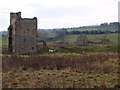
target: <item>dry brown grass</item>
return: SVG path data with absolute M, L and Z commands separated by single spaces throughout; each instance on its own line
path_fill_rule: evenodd
M 59 70 L 67 68 L 70 68 L 71 70 L 75 70 L 79 72 L 106 72 L 117 71 L 116 66 L 115 67 L 112 65 L 114 63 L 114 59 L 116 61 L 118 61 L 118 54 L 112 53 L 95 53 L 97 54 L 92 54 L 80 56 L 61 56 L 63 57 L 59 56 L 42 56 L 34 55 L 27 57 L 22 57 L 17 55 L 13 55 L 9 57 L 7 56 L 3 56 L 3 65 L 2 63 L 3 68 L 3 72 L 14 70 L 18 71 L 17 70 L 19 69 L 26 70 L 30 69 L 37 70 L 43 69 L 52 70 L 54 69 Z M 113 61 L 113 63 L 112 62 L 108 62 L 112 59 Z M 116 64 L 117 66 L 117 63 Z
M 42 56 L 34 55 L 28 56 L 14 55 L 8 56 L 10 55 L 3 55 L 3 65 L 2 63 L 3 69 L 3 88 L 116 88 L 120 87 L 119 83 L 118 82 L 118 61 L 119 63 L 118 54 L 116 53 L 105 53 L 103 52 L 99 53 L 95 53 L 91 52 L 93 53 L 87 53 L 86 55 L 74 56 Z
M 113 88 L 118 87 L 118 78 L 117 73 L 101 73 L 81 72 L 72 71 L 72 70 L 68 68 L 69 69 L 55 70 L 38 70 L 32 71 L 34 70 L 20 71 L 10 71 L 6 73 L 3 74 L 3 88 Z

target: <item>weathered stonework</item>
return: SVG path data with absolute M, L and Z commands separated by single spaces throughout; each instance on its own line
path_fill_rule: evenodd
M 21 18 L 21 12 L 17 12 L 19 13 L 10 13 L 10 25 L 8 29 L 8 48 L 9 52 L 18 54 L 22 54 L 35 53 L 37 49 L 36 47 L 37 31 L 37 18 L 35 17 L 31 19 L 29 18 Z

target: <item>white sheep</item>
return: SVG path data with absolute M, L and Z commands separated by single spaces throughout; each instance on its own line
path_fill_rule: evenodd
M 55 50 L 49 50 L 50 54 L 51 53 L 55 52 Z

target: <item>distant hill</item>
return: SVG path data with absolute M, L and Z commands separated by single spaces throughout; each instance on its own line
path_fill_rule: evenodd
M 7 31 L 0 31 L 0 35 L 6 35 L 7 33 Z
M 113 22 L 111 23 L 107 24 L 109 23 L 103 23 L 100 25 L 84 26 L 80 27 L 76 27 L 67 29 L 67 31 L 94 31 L 98 30 L 105 31 L 118 31 L 118 27 L 119 23 L 117 22 Z
M 45 38 L 49 38 L 52 39 L 57 36 L 60 36 L 61 33 L 66 33 L 66 35 L 75 34 L 83 34 L 81 33 L 88 34 L 98 34 L 113 33 L 117 33 L 118 31 L 118 27 L 119 23 L 117 22 L 112 22 L 110 23 L 102 23 L 99 25 L 84 26 L 77 27 L 67 28 L 63 28 L 49 29 L 38 29 L 38 36 L 43 39 L 46 40 Z
M 41 31 L 47 30 L 45 31 L 49 31 L 54 30 L 52 31 L 61 30 L 74 31 L 95 31 L 93 30 L 97 31 L 95 30 L 109 31 L 118 31 L 118 27 L 119 23 L 117 22 L 113 22 L 109 23 L 102 23 L 99 25 L 83 26 L 77 27 L 68 28 L 64 28 L 50 29 L 37 29 Z
M 117 35 L 118 27 L 119 23 L 117 22 L 114 22 L 110 23 L 103 23 L 99 25 L 85 26 L 78 27 L 66 28 L 49 29 L 38 29 L 38 31 L 37 35 L 41 40 L 50 41 L 58 41 L 62 40 L 63 41 L 65 37 L 66 42 L 70 41 L 71 42 L 75 40 L 73 39 L 77 36 L 79 36 L 79 34 L 83 34 L 94 35 L 92 36 L 96 35 L 97 35 L 97 36 L 101 34 L 101 36 L 104 34 L 109 34 L 110 38 L 112 37 L 112 39 L 115 38 L 111 36 L 116 35 Z M 3 36 L 1 37 L 0 38 L 0 45 L 2 42 L 5 47 L 7 44 L 7 31 L 0 31 L 0 36 Z M 116 39 L 112 40 L 110 41 L 115 41 Z
M 74 31 L 102 31 L 106 32 L 104 31 L 117 32 L 118 31 L 118 27 L 119 23 L 117 22 L 113 22 L 109 23 L 102 23 L 99 25 L 84 26 L 77 27 L 67 28 L 63 28 L 49 29 L 38 29 L 38 36 L 47 37 L 57 36 L 55 35 L 58 34 L 60 30 L 61 31 L 65 31 L 69 32 Z M 0 35 L 7 35 L 7 31 L 0 31 Z

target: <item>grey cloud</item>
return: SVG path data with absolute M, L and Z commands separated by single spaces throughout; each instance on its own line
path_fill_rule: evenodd
M 36 8 L 36 12 L 35 12 L 37 16 L 39 16 L 45 18 L 61 18 L 65 16 L 75 15 L 86 16 L 90 14 L 92 12 L 90 8 L 86 7 L 84 7 L 78 6 L 69 8 L 65 7 L 60 7 L 60 6 L 52 8 L 43 8 L 42 6 L 34 5 L 34 8 Z

